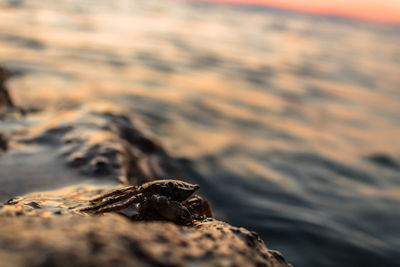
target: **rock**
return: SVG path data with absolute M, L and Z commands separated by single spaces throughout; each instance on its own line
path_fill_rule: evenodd
M 7 87 L 6 86 L 6 81 L 9 77 L 9 73 L 1 66 L 0 67 L 0 116 L 4 115 L 6 113 L 7 109 L 14 108 L 15 106 L 11 98 Z
M 39 113 L 14 119 L 10 118 L 0 124 L 5 136 L 9 138 L 8 142 L 0 142 L 4 145 L 8 144 L 9 150 L 14 152 L 5 154 L 0 163 L 0 174 L 3 178 L 0 182 L 3 192 L 0 188 L 0 201 L 4 201 L 13 196 L 27 193 L 27 192 L 47 190 L 78 183 L 106 183 L 141 184 L 157 177 L 183 177 L 176 162 L 163 148 L 156 139 L 145 131 L 143 126 L 131 116 L 116 108 L 107 104 L 85 105 L 76 109 L 58 112 Z
M 179 226 L 166 222 L 131 222 L 118 215 L 112 214 L 98 217 L 89 216 L 59 217 L 48 218 L 40 217 L 0 217 L 0 222 L 3 226 L 0 230 L 0 258 L 4 266 L 136 266 L 288 266 L 279 252 L 268 250 L 263 243 L 255 234 L 242 228 L 237 228 L 221 222 L 213 220 L 203 223 L 195 228 Z
M 7 151 L 8 147 L 8 141 L 4 135 L 0 133 L 0 153 L 3 152 Z
M 5 83 L 9 76 L 7 72 L 4 68 L 0 66 L 0 106 L 13 107 L 14 107 L 13 101 L 12 100 L 10 96 L 7 88 L 5 84 Z
M 145 135 L 127 115 L 108 106 L 96 107 L 87 106 L 80 109 L 55 114 L 52 118 L 32 127 L 26 137 L 18 141 L 21 142 L 57 146 L 69 166 L 78 169 L 80 173 L 89 176 L 103 177 L 132 184 L 139 184 L 149 181 L 150 177 L 168 175 L 162 165 L 168 166 L 171 159 L 157 141 Z M 174 168 L 170 166 L 170 171 Z
M 193 227 L 179 226 L 171 222 L 143 222 L 131 221 L 124 217 L 115 213 L 98 216 L 90 216 L 79 212 L 78 208 L 87 204 L 88 199 L 109 189 L 102 189 L 91 186 L 78 186 L 50 192 L 35 193 L 12 199 L 0 208 L 0 259 L 4 266 L 165 266 L 289 266 L 279 252 L 268 249 L 256 233 L 209 218 L 197 223 Z

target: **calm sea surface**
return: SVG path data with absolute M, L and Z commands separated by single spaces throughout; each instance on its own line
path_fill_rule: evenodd
M 203 194 L 209 198 L 219 219 L 259 232 L 269 248 L 280 250 L 294 266 L 400 266 L 400 27 L 348 21 L 342 19 L 312 16 L 264 8 L 180 3 L 169 1 L 100 0 L 92 1 L 34 1 L 10 0 L 0 2 L 0 63 L 18 74 L 9 84 L 16 102 L 24 106 L 50 110 L 71 108 L 87 102 L 106 101 L 125 108 L 140 118 L 182 164 L 192 179 L 199 183 Z

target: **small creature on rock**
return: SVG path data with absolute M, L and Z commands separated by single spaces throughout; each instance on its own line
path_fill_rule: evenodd
M 209 202 L 203 197 L 198 195 L 193 195 L 189 197 L 189 198 L 182 202 L 182 206 L 183 205 L 188 208 L 189 211 L 196 220 L 202 220 L 206 218 L 210 218 L 213 217 L 211 206 Z
M 92 206 L 87 207 L 80 210 L 82 212 L 88 212 L 98 214 L 115 211 L 121 211 L 134 205 L 139 204 L 137 215 L 130 217 L 135 220 L 141 220 L 164 219 L 170 220 L 180 224 L 187 225 L 193 224 L 194 219 L 201 219 L 212 216 L 211 208 L 208 202 L 203 198 L 197 195 L 189 198 L 200 186 L 177 180 L 157 180 L 146 183 L 140 186 L 129 186 L 124 188 L 118 189 L 91 200 Z

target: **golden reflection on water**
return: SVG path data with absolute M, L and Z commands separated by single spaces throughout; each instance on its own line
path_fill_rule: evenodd
M 300 16 L 287 17 L 283 22 L 278 14 L 242 13 L 226 8 L 207 9 L 206 13 L 186 5 L 153 1 L 148 3 L 116 4 L 112 12 L 105 11 L 108 4 L 100 3 L 96 8 L 65 3 L 54 4 L 29 2 L 17 8 L 6 7 L 0 8 L 0 17 L 3 22 L 0 26 L 0 57 L 5 65 L 25 74 L 10 81 L 11 92 L 18 103 L 43 109 L 69 108 L 87 102 L 106 100 L 133 111 L 145 121 L 152 120 L 142 113 L 157 113 L 168 118 L 169 123 L 163 123 L 156 126 L 166 144 L 178 155 L 193 157 L 217 153 L 227 147 L 239 144 L 247 149 L 285 149 L 304 148 L 313 149 L 342 158 L 352 158 L 377 151 L 394 153 L 393 147 L 400 147 L 399 97 L 395 89 L 400 82 L 400 69 L 394 57 L 400 53 L 399 36 L 381 31 L 379 26 L 342 24 Z M 66 113 L 64 118 L 56 117 L 53 122 L 72 119 Z

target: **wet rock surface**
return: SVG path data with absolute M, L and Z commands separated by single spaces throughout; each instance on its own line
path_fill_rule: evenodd
M 68 166 L 78 170 L 80 174 L 95 177 L 104 177 L 108 179 L 128 183 L 138 184 L 148 181 L 151 176 L 161 176 L 167 174 L 157 161 L 164 162 L 168 165 L 170 158 L 156 141 L 148 137 L 139 130 L 127 115 L 107 107 L 95 108 L 87 107 L 77 110 L 62 112 L 34 127 L 30 131 L 28 138 L 20 139 L 18 142 L 43 144 L 56 146 Z
M 157 177 L 176 177 L 181 175 L 173 158 L 168 155 L 155 138 L 145 133 L 142 126 L 127 114 L 107 104 L 98 104 L 94 105 L 89 105 L 72 110 L 48 113 L 37 113 L 16 118 L 5 119 L 1 122 L 3 126 L 0 135 L 0 151 L 4 152 L 8 149 L 10 153 L 4 154 L 0 164 L 0 176 L 4 177 L 0 182 L 3 188 L 0 192 L 0 201 L 4 201 L 13 196 L 35 191 L 47 190 L 78 183 L 141 184 Z M 27 174 L 30 178 L 26 179 Z
M 108 266 L 112 265 L 123 266 L 290 266 L 278 251 L 268 250 L 258 235 L 243 228 L 238 228 L 211 218 L 198 222 L 193 227 L 179 226 L 171 222 L 135 222 L 115 213 L 96 216 L 90 216 L 79 212 L 78 208 L 87 204 L 87 200 L 110 189 L 102 189 L 91 186 L 78 186 L 50 192 L 34 193 L 24 196 L 11 199 L 7 204 L 1 206 L 0 213 L 0 222 L 3 226 L 0 230 L 0 259 L 8 266 Z

